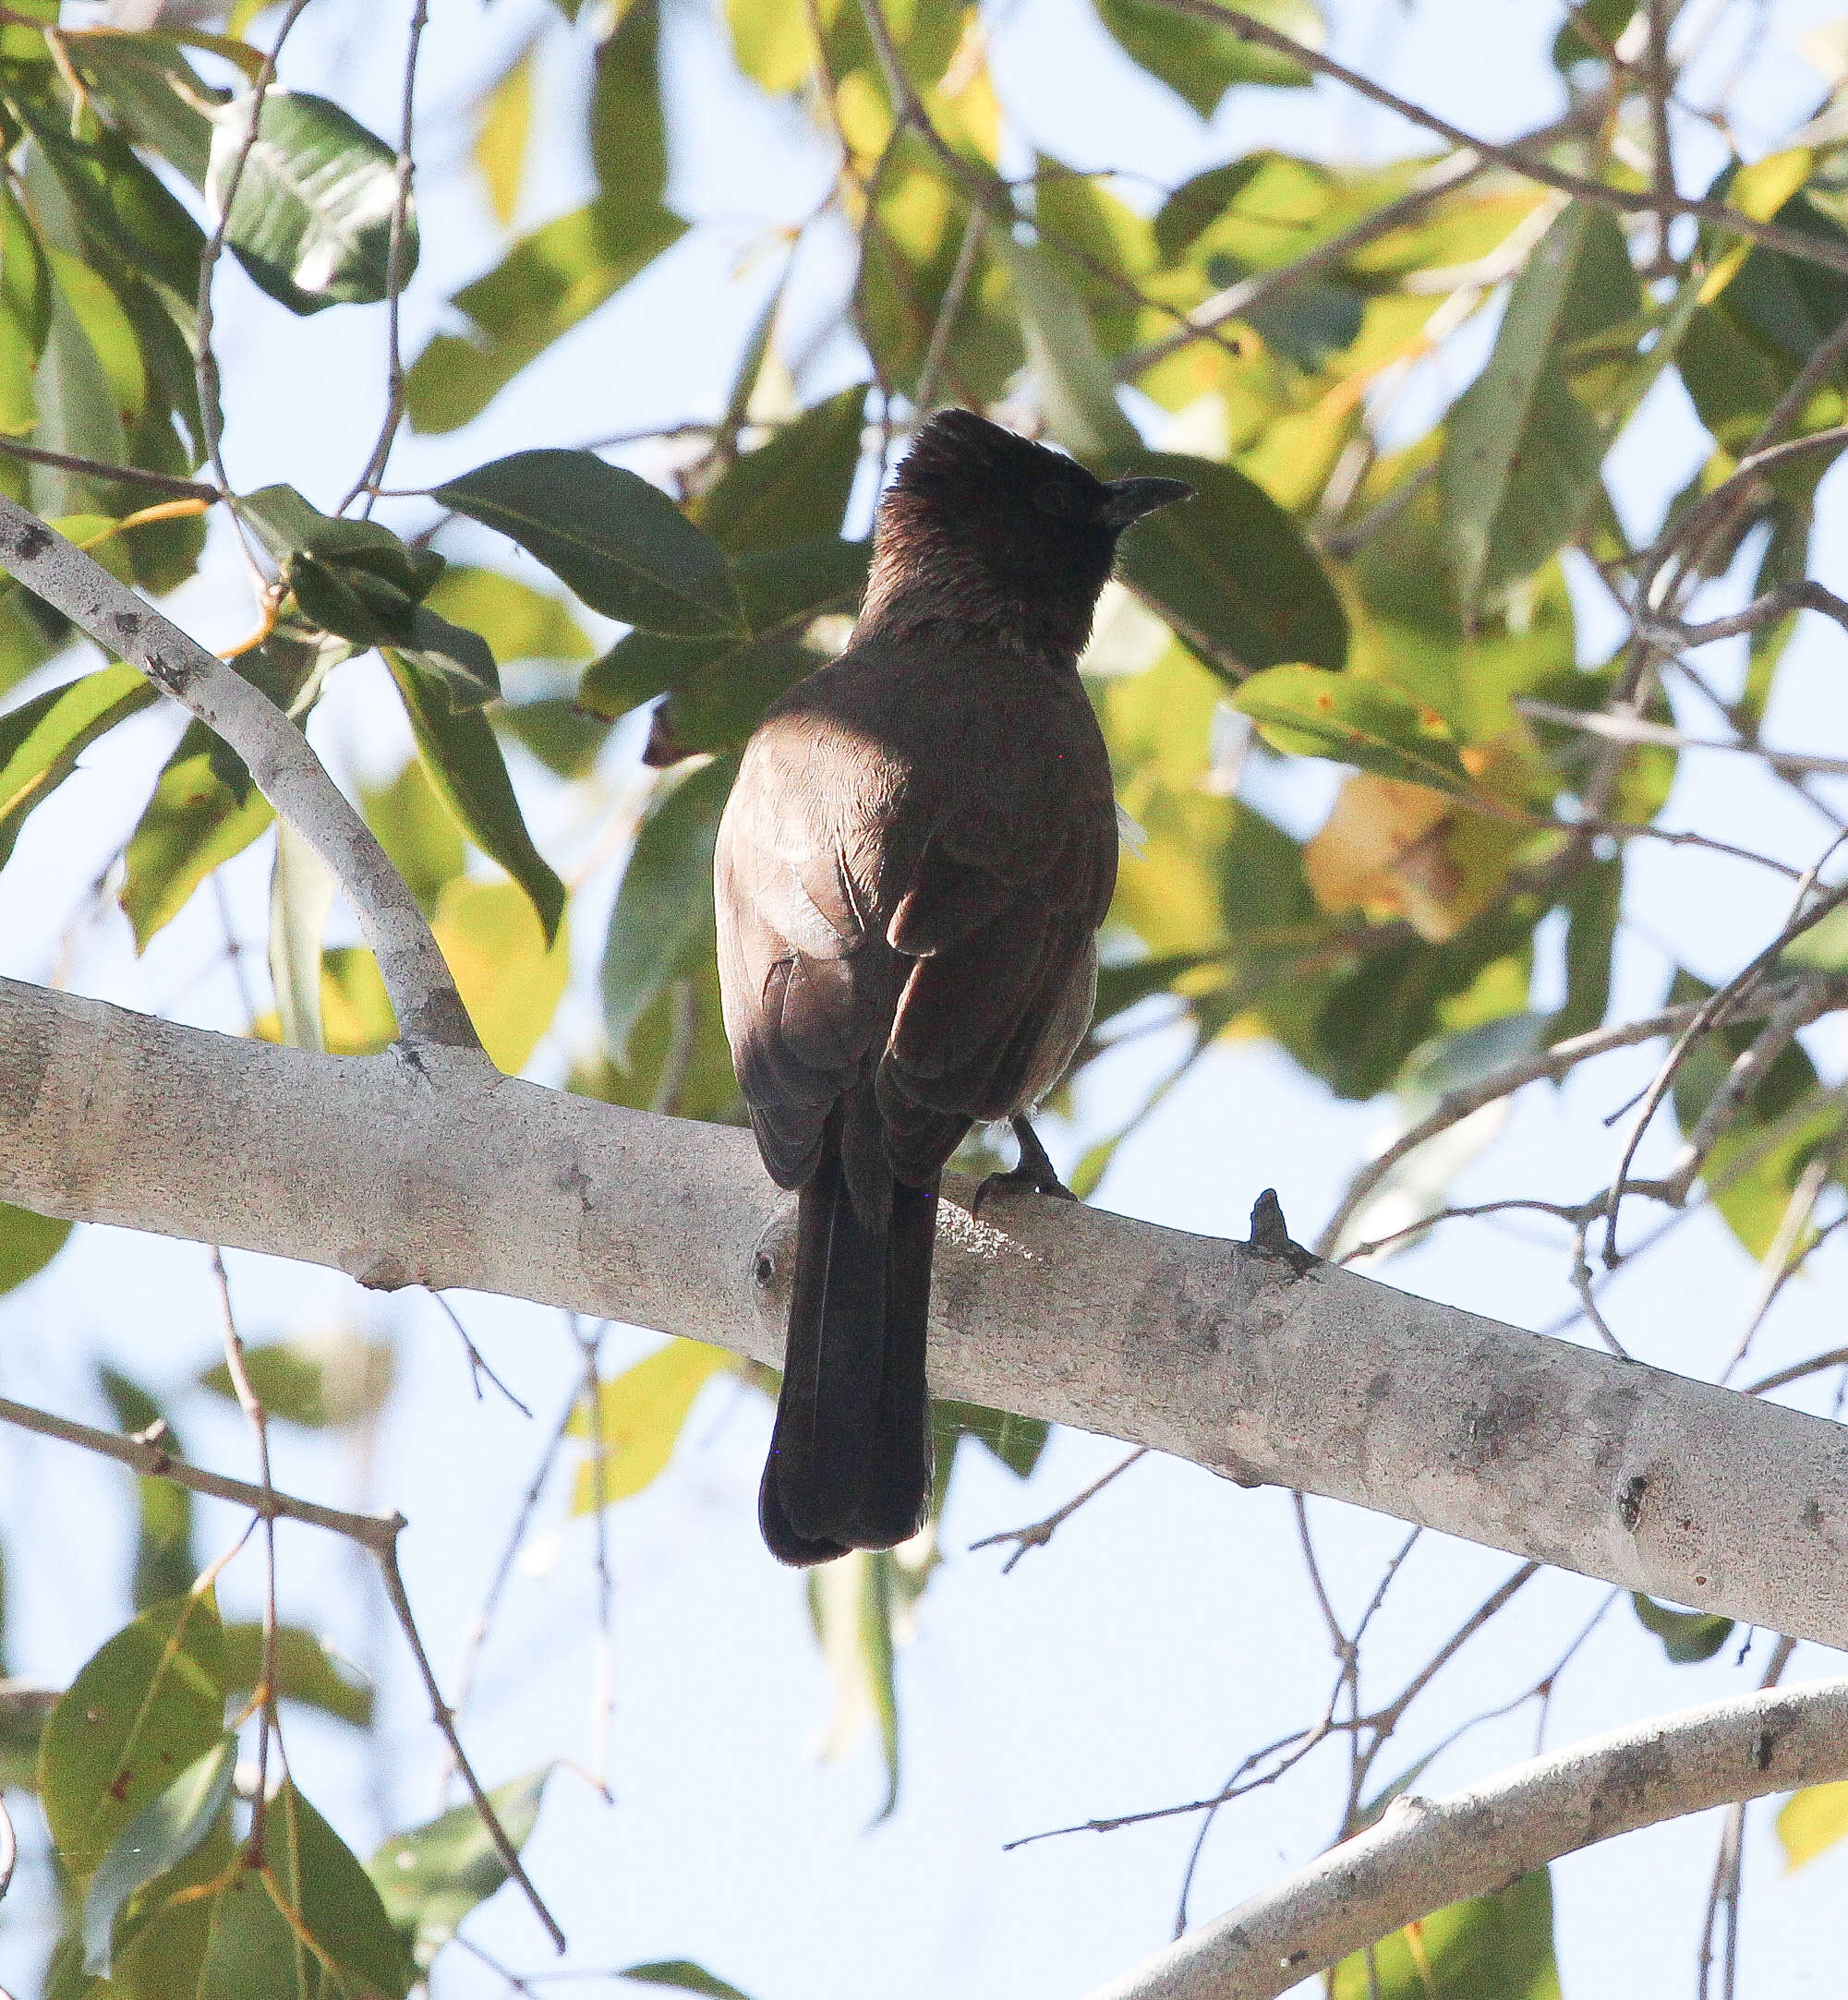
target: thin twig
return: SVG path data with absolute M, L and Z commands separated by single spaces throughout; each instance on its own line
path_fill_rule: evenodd
M 532 1410 L 501 1380 L 486 1359 L 472 1339 L 453 1305 L 441 1292 L 433 1291 L 429 1294 L 444 1312 L 462 1343 L 469 1367 L 477 1402 L 483 1400 L 481 1382 L 483 1376 L 524 1416 L 531 1421 Z
M 1147 1453 L 1149 1447 L 1143 1445 L 1133 1450 L 1094 1481 L 1044 1519 L 1021 1529 L 998 1532 L 970 1544 L 970 1552 L 1004 1542 L 1012 1542 L 1017 1545 L 1003 1565 L 1001 1574 L 1008 1575 L 1030 1548 L 1046 1546 L 1058 1526 Z
M 591 1774 L 606 1802 L 614 1802 L 610 1780 L 613 1716 L 613 1578 L 610 1560 L 607 1519 L 607 1459 L 604 1436 L 599 1361 L 601 1341 L 610 1322 L 595 1321 L 586 1331 L 575 1313 L 567 1317 L 583 1361 L 582 1396 L 586 1412 L 593 1520 L 593 1560 L 597 1588 L 598 1625 L 593 1694 Z
M 23 461 L 64 470 L 96 479 L 139 485 L 175 499 L 191 499 L 215 504 L 224 497 L 214 485 L 132 466 L 122 466 L 20 443 L 15 439 L 0 436 L 0 451 Z

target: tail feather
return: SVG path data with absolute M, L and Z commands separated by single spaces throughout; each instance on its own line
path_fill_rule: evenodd
M 886 1229 L 869 1229 L 851 1198 L 832 1133 L 815 1174 L 802 1191 L 784 1380 L 760 1494 L 759 1517 L 765 1541 L 780 1560 L 799 1565 L 826 1560 L 852 1547 L 887 1548 L 908 1537 L 922 1523 L 931 1487 L 929 1408 L 924 1369 L 936 1190 L 893 1185 Z

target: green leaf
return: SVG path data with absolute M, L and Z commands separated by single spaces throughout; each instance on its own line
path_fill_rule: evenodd
M 136 139 L 156 151 L 196 187 L 204 188 L 213 128 L 211 119 L 201 107 L 212 95 L 173 41 L 156 34 L 83 37 L 68 47 L 76 61 L 98 84 Z
M 412 757 L 386 787 L 361 789 L 361 801 L 365 819 L 425 912 L 429 912 L 446 884 L 463 873 L 465 862 L 464 842 L 459 825 L 441 800 L 419 759 Z
M 274 813 L 240 763 L 223 754 L 203 724 L 191 723 L 161 774 L 149 801 L 128 839 L 120 903 L 132 926 L 138 952 L 184 908 L 197 888 L 212 871 L 248 847 L 272 822 Z M 223 766 L 234 765 L 229 783 Z
M 476 1807 L 467 1803 L 384 1842 L 366 1864 L 387 1917 L 419 1970 L 427 1969 L 464 1920 L 509 1879 L 508 1872 Z M 551 1766 L 548 1765 L 489 1791 L 489 1801 L 516 1851 L 523 1849 L 536 1825 Z
M 1297 660 L 1332 670 L 1344 665 L 1347 645 L 1347 620 L 1325 572 L 1290 519 L 1259 486 L 1230 466 L 1187 455 L 1141 452 L 1111 460 L 1105 469 L 1109 476 L 1164 476 L 1183 479 L 1197 489 L 1194 500 L 1161 511 L 1126 534 L 1117 563 L 1121 578 L 1202 661 L 1230 679 Z
M 551 1022 L 564 990 L 570 969 L 568 931 L 562 923 L 549 946 L 530 901 L 514 883 L 455 879 L 444 888 L 431 927 L 489 1057 L 507 1074 L 520 1072 Z
M 62 1250 L 74 1226 L 70 1222 L 40 1215 L 20 1208 L 0 1202 L 0 1295 L 18 1288 L 42 1271 Z
M 709 1996 L 709 2000 L 748 2000 L 748 1996 L 739 1989 L 689 1960 L 677 1959 L 640 1963 L 619 1970 L 617 1977 L 640 1983 L 676 1989 Z
M 211 1901 L 208 1940 L 194 2000 L 325 2000 L 320 1963 L 279 1908 L 269 1880 L 253 1871 L 242 1868 Z
M 1265 741 L 1279 750 L 1347 763 L 1378 774 L 1466 798 L 1474 793 L 1454 737 L 1441 717 L 1387 683 L 1305 666 L 1277 666 L 1249 679 L 1234 696 L 1234 705 L 1253 718 Z
M 691 963 L 702 963 L 711 951 L 714 928 L 712 880 L 713 852 L 719 821 L 736 770 L 736 759 L 718 758 L 661 794 L 641 829 L 620 886 L 601 962 L 600 978 L 605 1022 L 612 1054 L 619 1066 L 627 1064 L 630 1036 L 644 1011 Z
M 604 197 L 548 223 L 515 244 L 498 266 L 456 295 L 452 303 L 471 323 L 468 334 L 437 333 L 423 349 L 408 372 L 407 406 L 417 429 L 427 434 L 448 432 L 474 419 L 514 376 L 680 239 L 688 225 L 658 202 L 639 204 Z
M 535 50 L 530 41 L 482 102 L 472 153 L 475 165 L 482 175 L 496 220 L 503 228 L 511 224 L 517 207 L 531 136 L 534 90 Z
M 220 1822 L 227 1803 L 237 1752 L 237 1737 L 227 1732 L 217 1745 L 187 1767 L 131 1819 L 103 1858 L 85 1895 L 82 1912 L 83 1968 L 87 1974 L 107 1978 L 111 1972 L 112 1945 L 116 1917 L 132 1897 L 190 1855 Z
M 1524 1876 L 1502 1892 L 1453 1904 L 1392 1934 L 1371 1950 L 1342 1960 L 1331 1976 L 1331 2000 L 1558 2000 L 1561 1993 L 1552 1941 L 1552 1901 L 1548 1871 L 1541 1869 Z
M 838 536 L 860 462 L 866 385 L 861 383 L 835 394 L 776 431 L 765 444 L 737 459 L 701 499 L 694 515 L 699 525 L 734 556 L 785 548 L 797 544 Z
M 1035 1469 L 1049 1436 L 1050 1427 L 1045 1421 L 948 1399 L 932 1400 L 933 1432 L 940 1460 L 948 1460 L 965 1437 L 979 1442 L 1020 1478 L 1029 1477 Z
M 276 1670 L 274 1693 L 279 1698 L 299 1702 L 356 1727 L 369 1728 L 374 1714 L 374 1688 L 352 1664 L 332 1651 L 321 1638 L 299 1627 L 283 1624 L 276 1631 Z M 230 1623 L 223 1628 L 223 1660 L 227 1691 L 234 1698 L 254 1692 L 261 1676 L 263 1629 L 259 1621 Z
M 151 1476 L 137 1476 L 139 1519 L 132 1586 L 136 1608 L 146 1608 L 187 1595 L 199 1568 L 193 1543 L 193 1495 L 175 1483 Z M 162 1426 L 176 1456 L 184 1454 L 162 1407 L 143 1387 L 106 1364 L 99 1367 L 99 1380 L 120 1429 L 143 1436 Z
M 738 629 L 741 612 L 724 549 L 686 519 L 660 490 L 631 472 L 607 464 L 590 452 L 537 449 L 495 461 L 436 489 L 434 498 L 521 544 L 594 609 L 645 630 L 671 635 L 698 636 Z
M 407 599 L 421 601 L 433 588 L 446 568 L 443 559 L 429 550 L 408 545 L 381 524 L 370 520 L 326 515 L 315 508 L 292 486 L 278 483 L 236 499 L 237 515 L 251 528 L 280 564 L 308 555 L 328 569 L 352 571 L 390 584 Z
M 75 1877 L 90 1876 L 127 1824 L 179 1774 L 220 1741 L 224 1694 L 220 1623 L 210 1592 L 176 1597 L 152 1607 L 111 1638 L 85 1665 L 46 1720 L 41 1744 L 39 1789 L 61 1861 Z
M 440 679 L 395 649 L 386 649 L 385 657 L 403 699 L 426 774 L 440 797 L 475 844 L 507 871 L 530 899 L 549 944 L 558 936 L 566 900 L 565 887 L 532 843 L 507 773 L 498 741 L 480 708 L 454 709 Z
M 1308 70 L 1291 59 L 1240 39 L 1234 30 L 1167 11 L 1144 0 L 1098 0 L 1098 10 L 1105 27 L 1133 61 L 1167 84 L 1203 119 L 1211 116 L 1227 89 L 1240 82 L 1293 88 L 1305 87 L 1312 81 Z M 1317 51 L 1324 45 L 1325 31 L 1319 9 L 1309 0 L 1249 0 L 1243 10 Z
M 259 287 L 297 314 L 311 314 L 335 303 L 373 303 L 387 296 L 393 211 L 397 191 L 395 152 L 332 102 L 315 94 L 271 88 L 263 99 L 256 140 L 247 156 L 231 207 L 225 238 Z M 221 208 L 231 172 L 248 131 L 251 97 L 248 92 L 234 99 L 215 116 L 206 183 L 208 203 Z M 400 277 L 407 282 L 417 262 L 417 235 L 414 207 L 405 218 Z
M 676 1339 L 598 1387 L 596 1426 L 582 1404 L 572 1414 L 569 1433 L 599 1444 L 576 1470 L 572 1504 L 573 1514 L 586 1513 L 634 1495 L 651 1484 L 666 1467 L 698 1394 L 712 1376 L 733 1366 L 725 1352 L 693 1341 Z M 602 1460 L 600 1479 L 596 1460 Z
M 1710 1659 L 1725 1645 L 1734 1628 L 1733 1620 L 1719 1615 L 1671 1608 L 1640 1593 L 1631 1593 L 1631 1603 L 1640 1623 L 1661 1641 L 1667 1658 L 1673 1664 L 1694 1664 Z
M 49 332 L 52 306 L 52 282 L 48 259 L 21 207 L 9 189 L 0 188 L 0 432 L 17 436 L 32 430 L 38 420 L 33 387 L 33 371 Z
M 900 1783 L 900 1745 L 891 1630 L 894 1560 L 888 1551 L 852 1550 L 843 1557 L 808 1571 L 806 1582 L 811 1619 L 835 1688 L 835 1707 L 820 1751 L 825 1760 L 836 1761 L 851 1749 L 869 1725 L 876 1725 L 888 1781 L 886 1797 L 875 1822 L 888 1818 L 897 1806 Z
M 574 701 L 561 696 L 504 705 L 496 710 L 492 720 L 504 734 L 511 735 L 554 775 L 571 781 L 583 778 L 590 774 L 611 730 L 608 721 L 587 713 Z
M 266 1816 L 266 1872 L 278 1900 L 304 1932 L 322 1967 L 321 1993 L 346 2000 L 403 2000 L 413 1982 L 414 1970 L 371 1875 L 290 1779 L 285 1779 Z
M 1490 363 L 1452 407 L 1445 432 L 1442 476 L 1457 594 L 1467 617 L 1474 614 L 1485 598 L 1535 572 L 1575 534 L 1596 492 L 1608 432 L 1568 381 L 1573 348 L 1637 316 L 1641 297 L 1621 232 L 1609 213 L 1576 201 L 1560 213 L 1515 281 Z
M 122 135 L 103 127 L 86 143 L 74 142 L 66 125 L 38 116 L 23 104 L 36 146 L 61 186 L 96 249 L 106 247 L 133 269 L 144 271 L 184 298 L 195 294 L 204 235 L 191 215 L 140 160 Z
M 1139 453 L 1141 439 L 1117 402 L 1115 376 L 1099 343 L 1083 301 L 1067 283 L 1045 247 L 1018 244 L 1002 225 L 988 233 L 1012 280 L 1031 368 L 1037 380 L 1047 428 L 1057 441 L 1081 458 L 1125 457 Z
M 1567 920 L 1565 950 L 1566 998 L 1546 1030 L 1550 1041 L 1561 1041 L 1601 1027 L 1608 1009 L 1614 939 L 1622 905 L 1624 863 L 1621 850 L 1609 860 L 1587 861 L 1572 878 L 1563 901 Z
M 449 564 L 423 600 L 429 609 L 484 638 L 501 666 L 526 659 L 571 661 L 588 659 L 596 650 L 561 597 L 503 572 L 465 565 Z
M 102 669 L 52 690 L 0 715 L 0 868 L 9 858 L 27 816 L 73 771 L 82 752 L 100 736 L 155 700 L 154 692 L 138 669 L 121 664 Z
M 1778 1838 L 1784 1850 L 1786 1872 L 1796 1870 L 1848 1835 L 1848 1780 L 1806 1788 L 1790 1796 L 1780 1810 L 1775 1823 Z
M 1584 0 L 1575 10 L 1576 18 L 1569 18 L 1555 35 L 1551 56 L 1555 67 L 1564 73 L 1580 62 L 1609 60 L 1601 49 L 1581 34 L 1576 21 L 1584 20 L 1597 32 L 1607 47 L 1613 48 L 1635 13 L 1637 0 Z
M 290 1046 L 325 1054 L 320 1006 L 322 934 L 334 900 L 336 884 L 332 873 L 314 848 L 284 820 L 278 823 L 271 886 L 268 959 L 283 1042 Z
M 247 1378 L 269 1416 L 316 1429 L 345 1427 L 375 1416 L 391 1392 L 395 1373 L 392 1347 L 367 1340 L 348 1329 L 337 1329 L 327 1333 L 245 1344 L 244 1355 Z M 233 1404 L 237 1400 L 226 1363 L 221 1361 L 199 1373 L 199 1386 Z

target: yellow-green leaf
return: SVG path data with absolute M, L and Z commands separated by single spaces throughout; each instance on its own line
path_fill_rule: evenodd
M 562 920 L 549 948 L 528 898 L 515 883 L 481 883 L 458 878 L 444 888 L 431 926 L 488 1054 L 507 1074 L 517 1074 L 525 1065 L 555 1015 L 569 972 L 568 934 Z
M 719 1350 L 688 1340 L 675 1340 L 599 1387 L 596 1431 L 601 1445 L 602 1470 L 599 1481 L 596 1452 L 579 1466 L 574 1490 L 573 1512 L 584 1513 L 642 1491 L 665 1469 L 699 1391 L 713 1375 L 732 1366 L 731 1356 Z M 589 1412 L 581 1404 L 571 1419 L 571 1434 L 586 1439 L 594 1437 Z
M 1848 1836 L 1848 1780 L 1807 1788 L 1790 1796 L 1779 1812 L 1775 1824 L 1778 1838 L 1784 1850 L 1786 1870 L 1794 1871 Z
M 510 224 L 517 206 L 530 135 L 533 102 L 534 52 L 529 45 L 489 92 L 484 103 L 474 148 L 474 161 L 483 176 L 495 216 L 503 227 Z

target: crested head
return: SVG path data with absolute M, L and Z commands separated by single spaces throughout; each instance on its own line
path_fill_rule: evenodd
M 1150 479 L 1100 480 L 1075 461 L 961 408 L 936 414 L 922 426 L 882 502 L 876 529 L 873 568 L 860 630 L 890 635 L 937 623 L 966 630 L 1009 649 L 1075 661 L 1088 636 L 1096 600 L 1110 574 L 1118 536 L 1131 520 L 1190 491 L 1177 481 Z

